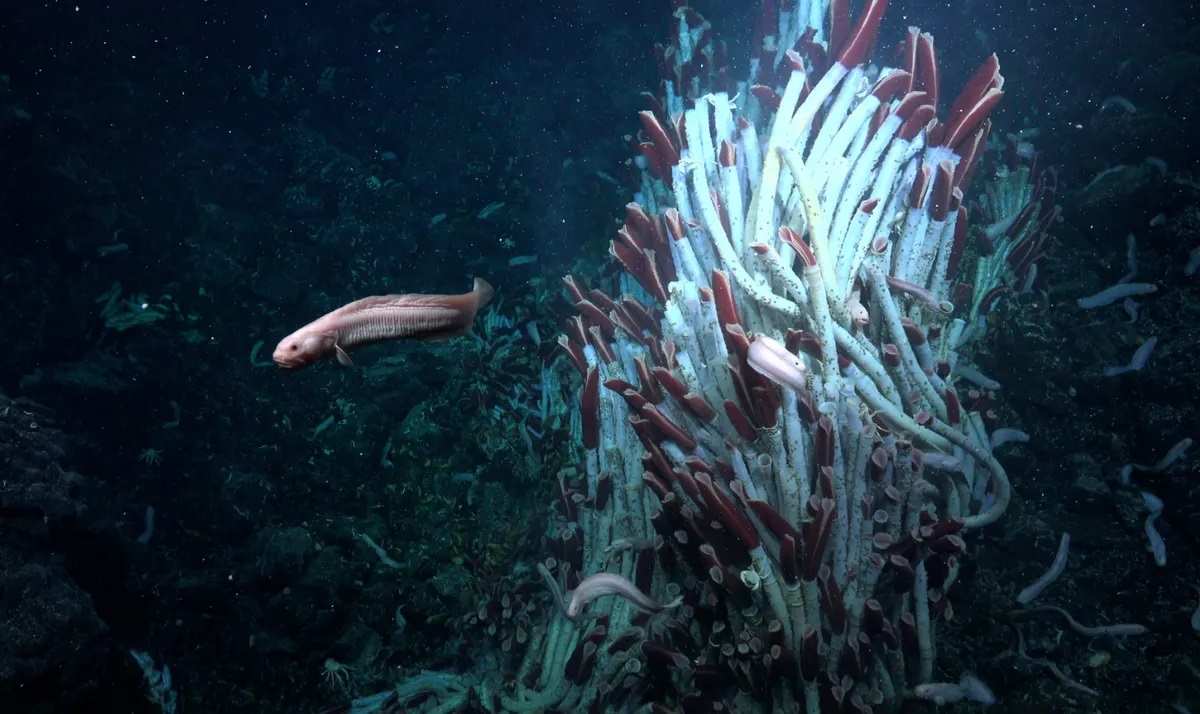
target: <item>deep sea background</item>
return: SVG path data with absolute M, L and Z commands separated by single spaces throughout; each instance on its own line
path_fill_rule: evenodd
M 469 625 L 468 614 L 508 589 L 544 550 L 543 525 L 568 438 L 563 406 L 570 384 L 552 346 L 565 308 L 559 275 L 605 275 L 607 243 L 630 193 L 627 162 L 641 91 L 656 88 L 652 45 L 670 31 L 670 2 L 558 2 L 411 3 L 356 0 L 341 2 L 5 2 L 0 19 L 0 458 L 0 710 L 18 712 L 152 712 L 131 648 L 170 665 L 184 712 L 322 711 L 421 669 L 463 669 L 506 636 Z M 1034 296 L 1004 307 L 981 365 L 1005 385 L 1002 407 L 1034 440 L 1005 457 L 1018 495 L 1008 515 L 972 540 L 973 561 L 954 597 L 958 620 L 939 635 L 942 661 L 969 659 L 998 692 L 1003 712 L 1200 711 L 1200 637 L 1188 625 L 1200 584 L 1200 460 L 1191 453 L 1171 471 L 1139 478 L 1168 504 L 1161 521 L 1171 560 L 1159 569 L 1146 553 L 1138 491 L 1116 483 L 1121 464 L 1153 461 L 1182 437 L 1198 438 L 1200 288 L 1181 269 L 1200 240 L 1200 9 L 1184 2 L 892 2 L 875 57 L 885 59 L 909 23 L 935 34 L 945 87 L 957 87 L 988 51 L 999 53 L 1007 91 L 994 134 L 1032 128 L 1044 162 L 1058 166 L 1064 215 Z M 475 340 L 372 348 L 355 371 L 328 365 L 285 375 L 269 363 L 269 348 L 298 325 L 363 294 L 466 291 L 477 274 L 496 285 L 498 298 Z M 1073 532 L 1072 567 L 1053 591 L 1081 620 L 1146 622 L 1153 634 L 1125 643 L 1088 641 L 1045 622 L 1023 628 L 1027 649 L 1104 694 L 1098 699 L 1067 691 L 1016 655 L 1011 594 L 1042 572 L 1062 530 Z M 1125 271 L 1126 235 L 1137 235 L 1140 278 L 1159 283 L 1132 324 L 1120 309 L 1082 314 L 1073 300 L 1111 284 Z M 711 2 L 697 4 L 743 65 L 754 8 Z M 1149 369 L 1120 379 L 1099 375 L 1151 335 L 1160 340 Z M 345 685 L 324 676 L 328 659 L 353 667 Z M 1113 94 L 1130 100 L 1136 112 L 1100 110 Z M 547 606 L 544 593 L 521 591 L 532 611 Z M 382 563 L 363 536 L 384 548 L 395 567 Z M 145 543 L 147 507 L 154 508 L 154 530 Z

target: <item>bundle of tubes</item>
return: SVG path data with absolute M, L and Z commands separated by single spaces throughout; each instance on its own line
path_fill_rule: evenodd
M 666 82 L 640 117 L 640 188 L 610 249 L 622 272 L 616 296 L 564 279 L 576 312 L 558 342 L 581 376 L 577 423 L 583 448 L 578 478 L 562 480 L 553 553 L 538 568 L 561 605 L 545 624 L 532 627 L 517 675 L 476 692 L 483 708 L 516 711 L 755 711 L 864 712 L 893 710 L 909 696 L 948 701 L 973 696 L 968 685 L 935 683 L 938 623 L 954 616 L 948 594 L 959 574 L 969 531 L 997 521 L 1011 499 L 1009 479 L 989 447 L 985 391 L 963 385 L 980 377 L 968 358 L 980 311 L 976 293 L 1020 284 L 1041 248 L 1041 194 L 1025 183 L 989 201 L 990 243 L 1008 239 L 1007 250 L 972 287 L 963 255 L 996 254 L 995 246 L 966 248 L 971 231 L 963 198 L 984 148 L 1004 83 L 994 54 L 985 60 L 952 102 L 941 96 L 933 39 L 912 27 L 900 43 L 896 68 L 869 63 L 887 0 L 869 0 L 853 21 L 847 0 L 765 4 L 750 79 L 737 92 L 702 93 L 724 73 L 710 26 L 689 6 L 676 9 L 678 34 L 660 54 Z

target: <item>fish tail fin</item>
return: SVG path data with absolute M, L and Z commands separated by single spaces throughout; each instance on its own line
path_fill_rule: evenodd
M 474 280 L 472 293 L 476 296 L 476 311 L 483 309 L 490 301 L 494 295 L 494 288 L 485 280 L 476 276 Z

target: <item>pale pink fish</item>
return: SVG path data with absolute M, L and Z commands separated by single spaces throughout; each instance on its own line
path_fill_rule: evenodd
M 352 302 L 325 315 L 297 330 L 280 341 L 273 354 L 273 360 L 280 368 L 299 369 L 328 356 L 334 356 L 344 367 L 353 365 L 347 351 L 359 346 L 392 339 L 437 340 L 467 334 L 470 330 L 477 312 L 487 304 L 493 295 L 493 288 L 484 279 L 476 278 L 471 292 L 457 295 L 437 295 L 415 294 L 372 296 Z
M 568 618 L 573 620 L 577 618 L 587 604 L 600 597 L 611 595 L 621 596 L 643 612 L 653 613 L 679 606 L 682 602 L 681 596 L 666 604 L 661 604 L 643 592 L 634 584 L 624 577 L 610 573 L 598 573 L 585 578 L 575 589 L 567 594 L 565 612 Z
M 751 339 L 747 355 L 747 362 L 752 369 L 776 383 L 799 392 L 804 392 L 806 385 L 806 368 L 798 356 L 788 350 L 784 344 L 765 335 L 756 334 Z

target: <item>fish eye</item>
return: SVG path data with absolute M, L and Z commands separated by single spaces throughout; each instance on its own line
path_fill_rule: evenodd
M 298 345 L 294 343 L 290 345 L 290 349 L 291 351 L 295 351 L 298 349 Z

